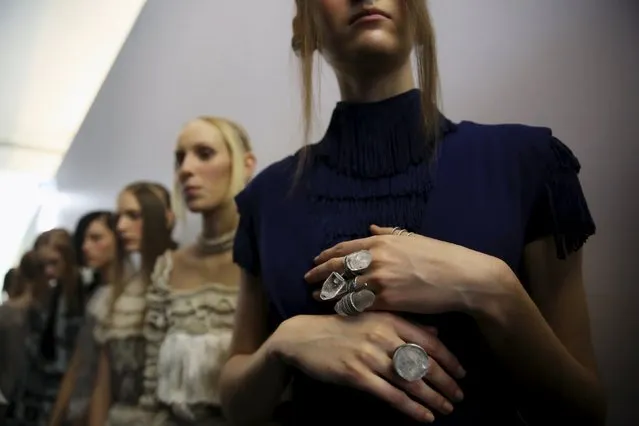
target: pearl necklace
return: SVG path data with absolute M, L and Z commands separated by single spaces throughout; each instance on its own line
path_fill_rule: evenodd
M 229 232 L 213 238 L 206 238 L 201 235 L 198 237 L 197 244 L 198 248 L 205 254 L 218 254 L 232 249 L 235 237 L 236 229 Z

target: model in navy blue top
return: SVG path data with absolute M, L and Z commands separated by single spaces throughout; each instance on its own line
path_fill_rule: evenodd
M 408 51 L 400 47 L 404 36 L 424 46 L 431 32 L 403 33 L 409 19 L 425 19 L 420 25 L 429 27 L 424 2 L 323 0 L 298 9 L 298 31 L 305 31 L 300 53 L 303 61 L 310 35 L 321 32 L 322 52 L 336 70 L 343 100 L 336 107 L 323 140 L 271 166 L 258 175 L 236 199 L 241 218 L 233 255 L 246 274 L 240 293 L 232 355 L 222 377 L 222 402 L 231 420 L 243 425 L 267 418 L 292 377 L 292 425 L 411 424 L 430 422 L 446 425 L 603 424 L 604 407 L 594 360 L 581 278 L 581 246 L 596 231 L 578 179 L 579 163 L 571 151 L 546 128 L 517 125 L 483 125 L 470 122 L 453 123 L 440 115 L 434 126 L 423 126 L 430 110 L 427 79 L 421 79 L 422 90 L 414 89 Z M 374 260 L 358 279 L 375 293 L 375 303 L 365 312 L 352 318 L 335 315 L 334 302 L 319 301 L 317 291 L 330 272 L 344 273 L 343 257 L 360 250 L 369 250 Z M 397 346 L 412 342 L 424 348 L 433 361 L 423 381 L 409 382 L 396 375 L 391 358 Z M 383 52 L 387 69 L 365 62 L 375 47 Z M 392 79 L 365 88 L 365 77 L 376 71 Z M 387 64 L 400 54 L 405 60 L 394 68 Z M 413 235 L 392 233 L 394 226 L 409 230 Z

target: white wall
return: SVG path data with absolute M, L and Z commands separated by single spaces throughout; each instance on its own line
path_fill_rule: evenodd
M 15 264 L 21 252 L 19 245 L 25 233 L 29 234 L 29 225 L 42 202 L 55 203 L 39 187 L 53 184 L 52 180 L 86 113 L 118 53 L 145 0 L 110 0 L 106 2 L 88 2 L 84 0 L 5 0 L 0 2 L 0 130 L 0 199 L 12 199 L 11 207 L 0 211 L 0 234 L 2 238 L 0 249 L 0 271 L 4 271 Z M 57 223 L 57 214 L 49 208 L 43 211 L 45 222 Z
M 585 268 L 598 354 L 611 398 L 611 426 L 629 425 L 634 401 L 639 379 L 632 363 L 637 332 L 633 295 L 638 275 L 632 250 L 637 248 L 639 206 L 633 186 L 638 180 L 633 168 L 638 157 L 636 105 L 639 100 L 639 82 L 635 76 L 639 67 L 639 8 L 633 0 L 540 0 L 525 2 L 498 0 L 460 0 L 431 2 L 439 40 L 445 112 L 452 118 L 491 122 L 521 122 L 548 125 L 574 150 L 583 164 L 582 181 L 600 230 L 588 245 Z M 62 212 L 62 221 L 70 226 L 84 209 L 113 206 L 116 191 L 131 180 L 145 177 L 171 183 L 172 149 L 177 131 L 187 119 L 200 114 L 226 115 L 243 123 L 252 135 L 261 168 L 299 147 L 299 120 L 294 60 L 289 49 L 293 1 L 269 2 L 254 0 L 176 2 L 171 0 L 148 2 L 81 128 L 58 173 L 58 187 L 72 200 Z M 326 118 L 337 95 L 332 75 L 324 70 L 322 118 Z M 198 230 L 192 225 L 189 236 Z

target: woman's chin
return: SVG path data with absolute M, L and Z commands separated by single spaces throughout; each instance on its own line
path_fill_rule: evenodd
M 195 199 L 186 203 L 186 207 L 189 212 L 193 214 L 202 214 L 208 212 L 214 211 L 217 206 L 203 200 L 199 200 Z

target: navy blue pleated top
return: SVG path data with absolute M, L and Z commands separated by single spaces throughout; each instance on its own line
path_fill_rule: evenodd
M 461 245 L 503 259 L 522 280 L 522 258 L 525 245 L 539 238 L 554 236 L 560 259 L 579 249 L 595 229 L 578 177 L 580 164 L 569 148 L 554 137 L 550 129 L 516 124 L 484 125 L 466 121 L 455 123 L 441 117 L 441 137 L 436 150 L 430 151 L 422 128 L 420 92 L 416 89 L 373 104 L 338 102 L 324 137 L 310 148 L 303 174 L 297 184 L 293 185 L 301 151 L 267 167 L 236 197 L 240 218 L 234 250 L 235 261 L 247 272 L 260 278 L 271 307 L 272 328 L 287 319 L 300 314 L 333 314 L 332 306 L 315 301 L 303 276 L 312 267 L 315 255 L 339 242 L 369 236 L 369 225 L 398 226 L 423 235 Z M 404 315 L 412 320 L 439 327 L 439 337 L 460 360 L 469 374 L 459 382 L 466 396 L 450 416 L 437 416 L 436 425 L 516 425 L 520 422 L 513 396 L 516 392 L 471 318 L 461 312 L 440 315 Z M 373 396 L 349 388 L 322 383 L 296 371 L 292 389 L 293 425 L 383 424 L 402 425 L 415 423 Z

